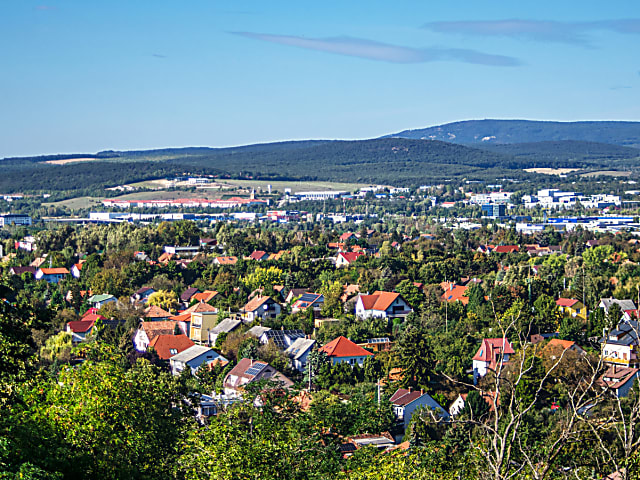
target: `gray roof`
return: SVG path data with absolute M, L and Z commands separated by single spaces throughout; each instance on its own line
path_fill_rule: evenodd
M 627 310 L 635 310 L 636 308 L 635 304 L 634 304 L 633 300 L 627 299 L 621 300 L 613 298 L 601 298 L 601 304 L 607 312 L 613 304 L 618 304 L 623 312 Z
M 220 358 L 222 360 L 227 360 L 212 349 L 208 347 L 199 345 L 193 345 L 193 346 L 171 357 L 170 360 L 179 362 L 186 363 L 206 353 L 210 352 L 214 355 L 214 359 Z
M 304 338 L 298 338 L 283 352 L 292 358 L 296 359 L 300 358 L 306 352 L 314 346 L 316 340 Z
M 619 323 L 618 327 L 610 332 L 608 336 L 603 339 L 604 343 L 609 344 L 627 346 L 638 344 L 638 334 L 640 331 L 640 327 L 638 321 L 624 321 Z
M 271 330 L 271 328 L 267 327 L 259 326 L 259 325 L 253 327 L 246 332 L 246 334 L 249 334 L 259 338 L 264 332 Z
M 218 334 L 221 333 L 227 333 L 232 331 L 238 327 L 242 323 L 241 320 L 232 319 L 228 318 L 223 320 L 210 330 L 210 333 Z

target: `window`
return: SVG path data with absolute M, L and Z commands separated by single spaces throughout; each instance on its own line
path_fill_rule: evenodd
M 176 355 L 178 353 L 177 349 L 173 348 L 170 349 L 170 354 L 172 355 Z

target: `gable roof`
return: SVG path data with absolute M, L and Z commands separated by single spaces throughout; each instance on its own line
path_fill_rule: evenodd
M 520 248 L 516 245 L 500 245 L 495 247 L 494 251 L 497 253 L 511 253 L 518 252 Z
M 469 301 L 469 297 L 465 296 L 467 290 L 470 286 L 464 286 L 452 284 L 449 284 L 442 296 L 442 298 L 448 302 L 460 301 L 463 305 L 467 305 Z
M 217 308 L 214 307 L 206 303 L 197 303 L 182 312 L 181 311 L 182 315 L 195 313 L 208 312 L 218 312 Z
M 219 293 L 216 291 L 210 290 L 206 290 L 203 292 L 199 292 L 194 294 L 192 298 L 192 300 L 198 300 L 196 301 L 207 303 L 217 296 Z
M 113 295 L 107 294 L 96 294 L 98 295 L 94 295 L 89 298 L 88 297 L 88 302 L 93 303 L 98 303 L 103 302 L 112 298 L 116 299 Z
M 299 337 L 287 348 L 284 351 L 285 354 L 292 358 L 297 359 L 304 355 L 308 351 L 312 348 L 316 341 L 314 339 L 310 339 L 302 337 Z
M 578 303 L 578 300 L 574 299 L 560 298 L 556 301 L 557 306 L 566 307 L 571 307 Z
M 219 256 L 221 257 L 217 257 L 213 260 L 220 265 L 235 265 L 239 259 L 235 256 Z
M 65 268 L 40 268 L 40 270 L 43 274 L 47 275 L 64 274 L 69 274 L 69 271 Z
M 170 313 L 155 305 L 150 305 L 150 306 L 146 308 L 144 312 L 146 313 L 143 315 L 147 318 L 167 318 L 171 316 L 171 313 Z
M 264 332 L 271 330 L 271 329 L 272 328 L 263 326 L 257 325 L 252 327 L 247 331 L 245 335 L 251 335 L 259 338 Z
M 21 275 L 25 273 L 35 274 L 36 270 L 36 267 L 30 266 L 13 266 L 15 267 L 11 267 L 10 271 L 17 275 Z
M 176 361 L 186 363 L 204 354 L 211 354 L 213 360 L 220 360 L 227 361 L 227 359 L 222 356 L 209 347 L 198 345 L 194 345 L 175 355 L 170 358 L 172 361 Z
M 258 295 L 249 301 L 243 308 L 244 312 L 252 312 L 258 309 L 264 304 L 268 302 L 275 303 L 269 296 L 262 296 Z
M 493 366 L 495 365 L 501 355 L 509 355 L 515 353 L 514 349 L 506 338 L 491 338 L 487 339 L 483 339 L 480 347 L 472 360 L 486 362 Z
M 242 324 L 241 320 L 234 319 L 230 318 L 227 318 L 223 320 L 210 330 L 210 333 L 218 334 L 221 333 L 227 333 L 232 331 Z
M 266 257 L 268 257 L 268 254 L 264 251 L 260 250 L 256 250 L 249 255 L 249 258 L 255 260 L 260 260 Z
M 325 352 L 328 357 L 334 357 L 338 358 L 345 357 L 350 357 L 373 356 L 373 353 L 370 352 L 359 346 L 350 340 L 343 336 L 340 336 L 321 347 L 319 350 Z
M 364 254 L 360 252 L 340 252 L 337 256 L 341 256 L 348 262 L 346 263 L 351 263 L 355 261 L 358 257 L 363 256 Z
M 285 349 L 288 345 L 287 346 L 288 341 L 294 342 L 293 341 L 298 338 L 302 338 L 306 337 L 304 331 L 300 329 L 288 330 L 270 329 L 262 333 L 261 337 L 264 337 L 267 341 L 273 341 L 276 346 L 280 349 Z
M 307 292 L 300 296 L 300 298 L 291 306 L 299 309 L 305 309 L 315 304 L 324 303 L 324 295 L 316 293 L 311 293 Z
M 87 320 L 72 321 L 67 323 L 68 329 L 75 333 L 85 333 L 89 331 L 94 326 L 95 320 L 93 319 Z
M 408 389 L 404 389 L 400 388 L 390 397 L 389 401 L 394 405 L 405 406 L 419 398 L 425 394 L 421 391 L 412 391 Z
M 146 334 L 149 340 L 152 341 L 156 336 L 165 334 L 168 335 L 173 335 L 175 330 L 175 326 L 178 325 L 178 322 L 172 321 L 142 321 L 139 328 L 143 330 Z
M 161 359 L 166 360 L 178 353 L 183 351 L 194 345 L 194 342 L 189 339 L 186 335 L 182 334 L 176 335 L 162 334 L 157 336 L 149 343 L 149 347 L 153 347 L 156 352 Z M 172 350 L 176 350 L 176 352 L 171 353 Z
M 391 305 L 400 295 L 399 293 L 393 292 L 376 291 L 370 295 L 360 295 L 365 310 L 375 310 L 384 311 L 388 309 Z
M 199 292 L 198 288 L 194 287 L 189 287 L 181 294 L 180 299 L 184 302 L 189 302 L 194 295 Z

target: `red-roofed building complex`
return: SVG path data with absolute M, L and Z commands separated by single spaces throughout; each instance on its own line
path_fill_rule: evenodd
M 483 339 L 481 346 L 473 358 L 473 366 L 474 382 L 477 382 L 477 379 L 486 375 L 488 370 L 496 370 L 499 364 L 505 365 L 509 360 L 509 356 L 515 353 L 514 349 L 506 338 L 492 338 L 488 339 Z
M 340 363 L 349 363 L 351 366 L 356 364 L 362 366 L 366 357 L 374 355 L 370 352 L 359 346 L 350 340 L 343 336 L 340 336 L 320 348 L 319 350 L 326 353 L 333 365 Z

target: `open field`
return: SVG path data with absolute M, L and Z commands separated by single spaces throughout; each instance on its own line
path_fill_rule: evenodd
M 618 177 L 628 177 L 633 173 L 630 171 L 621 171 L 605 170 L 601 170 L 603 171 L 598 171 L 586 173 L 580 176 L 587 177 L 605 176 Z
M 548 168 L 529 168 L 523 169 L 529 173 L 534 173 L 548 175 L 564 175 L 575 171 L 579 171 L 581 169 L 573 168 Z
M 55 165 L 63 165 L 67 164 L 85 162 L 89 162 L 99 160 L 95 158 L 68 158 L 70 159 L 66 159 L 50 160 L 43 162 L 45 163 Z
M 41 204 L 46 207 L 52 206 L 56 207 L 65 208 L 65 207 L 71 210 L 75 210 L 89 208 L 100 205 L 103 197 L 91 197 L 83 196 L 64 200 L 56 202 L 50 202 Z

